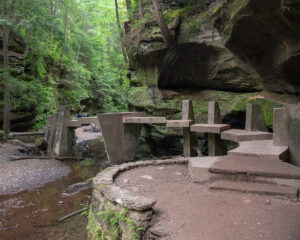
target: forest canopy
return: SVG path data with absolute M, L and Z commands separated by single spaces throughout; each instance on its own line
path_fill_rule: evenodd
M 110 0 L 0 0 L 1 19 L 0 62 L 1 86 L 6 82 L 9 83 L 11 100 L 10 106 L 12 112 L 19 109 L 36 112 L 35 129 L 44 124 L 46 115 L 56 110 L 61 105 L 68 104 L 74 112 L 83 111 L 81 101 L 90 101 L 99 111 L 122 111 L 127 110 L 126 93 L 129 83 L 126 76 L 128 67 L 122 54 L 122 35 L 116 19 L 115 2 Z M 118 10 L 121 26 L 129 18 L 130 12 L 126 10 L 126 1 L 118 1 Z M 9 62 L 7 70 L 3 64 L 5 31 L 8 33 L 8 50 Z M 3 88 L 1 87 L 0 114 L 3 108 Z M 137 3 L 132 3 L 133 8 L 137 8 Z

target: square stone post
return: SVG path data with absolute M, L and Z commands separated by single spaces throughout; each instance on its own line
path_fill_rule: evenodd
M 264 119 L 263 113 L 260 105 L 256 104 L 247 104 L 246 107 L 246 119 L 245 130 L 248 131 L 262 131 L 267 132 L 268 130 L 265 124 Z
M 197 153 L 195 149 L 192 149 L 197 146 L 197 141 L 196 134 L 192 132 L 190 132 L 190 128 L 188 127 L 184 127 L 183 130 L 183 135 L 184 147 L 183 145 L 184 152 L 184 156 L 186 157 L 190 157 L 197 156 Z M 190 120 L 195 121 L 193 108 L 192 104 L 192 101 L 190 100 L 183 100 L 182 103 L 182 120 Z
M 288 130 L 289 122 L 289 112 L 287 108 L 274 108 L 273 111 L 273 144 L 276 146 L 288 146 L 289 144 L 289 128 Z
M 66 126 L 67 122 L 71 120 L 70 114 L 70 110 L 68 106 L 64 106 L 62 107 L 61 107 L 60 111 L 57 115 L 57 121 L 54 144 L 53 149 L 55 153 L 59 156 L 64 157 L 70 156 L 72 152 L 72 130 Z
M 221 139 L 221 138 L 220 134 L 210 133 L 208 133 L 208 144 L 209 156 L 218 156 L 225 155 L 227 152 L 227 145 L 225 141 Z M 214 101 L 210 101 L 208 105 L 208 124 L 220 124 L 221 122 L 221 115 L 220 110 L 219 103 Z

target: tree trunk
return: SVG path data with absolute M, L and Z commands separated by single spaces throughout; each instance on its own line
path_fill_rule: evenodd
M 8 45 L 9 29 L 7 26 L 3 25 L 3 50 L 4 70 L 4 97 L 3 101 L 4 105 L 3 126 L 3 130 L 7 133 L 11 132 L 10 131 L 10 88 L 9 79 L 7 79 L 9 74 L 9 66 Z
M 142 19 L 143 17 L 143 5 L 142 0 L 138 0 L 139 10 L 139 14 Z
M 174 45 L 175 43 L 174 39 L 165 21 L 162 13 L 161 8 L 159 1 L 160 0 L 152 0 L 153 5 L 156 15 L 159 26 L 161 30 L 161 32 L 167 46 L 168 47 L 170 47 Z
M 126 0 L 126 7 L 129 12 L 131 9 L 131 0 Z
M 60 62 L 61 67 L 62 65 L 63 59 L 65 55 L 66 47 L 67 43 L 67 39 L 68 23 L 68 7 L 67 7 L 65 15 L 64 24 L 64 43 L 61 55 Z
M 117 0 L 115 0 L 115 4 L 116 18 L 119 32 L 120 40 L 122 51 L 123 56 L 125 64 L 129 63 L 128 62 L 126 52 L 124 46 L 122 42 L 122 31 L 120 23 L 119 15 L 118 10 L 118 4 Z

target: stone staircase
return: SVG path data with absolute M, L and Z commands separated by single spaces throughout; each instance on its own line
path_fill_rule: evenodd
M 274 135 L 277 139 L 273 139 L 273 134 L 259 130 L 265 129 L 262 122 L 259 123 L 255 121 L 262 118 L 255 118 L 255 111 L 260 112 L 258 108 L 247 108 L 251 113 L 245 115 L 251 119 L 246 120 L 246 130 L 233 129 L 221 132 L 221 138 L 232 141 L 238 142 L 239 146 L 232 150 L 228 151 L 228 155 L 224 156 L 214 156 L 190 158 L 189 163 L 189 169 L 190 175 L 194 182 L 210 182 L 209 189 L 214 190 L 235 191 L 240 192 L 291 197 L 295 198 L 299 197 L 300 179 L 300 168 L 288 163 L 288 146 L 283 142 L 276 144 L 283 133 L 280 133 L 281 129 L 274 128 Z M 256 125 L 256 128 L 251 127 Z

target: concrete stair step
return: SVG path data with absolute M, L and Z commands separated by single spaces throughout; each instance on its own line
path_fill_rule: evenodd
M 273 139 L 273 134 L 268 132 L 256 131 L 249 131 L 238 129 L 229 129 L 231 130 L 223 131 L 221 134 L 221 138 L 227 140 L 237 142 L 245 141 L 264 140 L 269 140 Z
M 236 148 L 228 152 L 228 155 L 247 156 L 257 156 L 262 157 L 266 160 L 280 160 L 287 161 L 288 159 L 288 146 L 274 146 L 272 140 L 257 140 L 255 141 L 243 141 L 239 143 L 239 147 Z
M 300 168 L 296 166 L 290 164 L 286 162 L 278 161 L 270 161 L 263 158 L 250 156 L 221 156 L 223 157 L 218 157 L 218 161 L 215 161 L 209 169 L 209 172 L 213 173 L 226 174 L 245 174 L 251 176 L 255 176 L 272 178 L 291 179 L 295 179 L 300 180 Z
M 212 174 L 209 171 L 209 170 L 214 164 L 216 162 L 219 160 L 219 157 L 193 157 L 189 159 L 188 167 L 189 169 L 189 173 L 191 177 L 194 182 L 204 182 L 210 180 Z
M 299 195 L 298 194 L 299 189 L 291 187 L 275 185 L 258 183 L 253 183 L 238 181 L 221 180 L 217 180 L 209 186 L 210 191 L 211 190 L 220 190 L 233 191 L 245 193 L 251 193 L 267 195 L 280 196 L 291 197 L 295 198 Z

